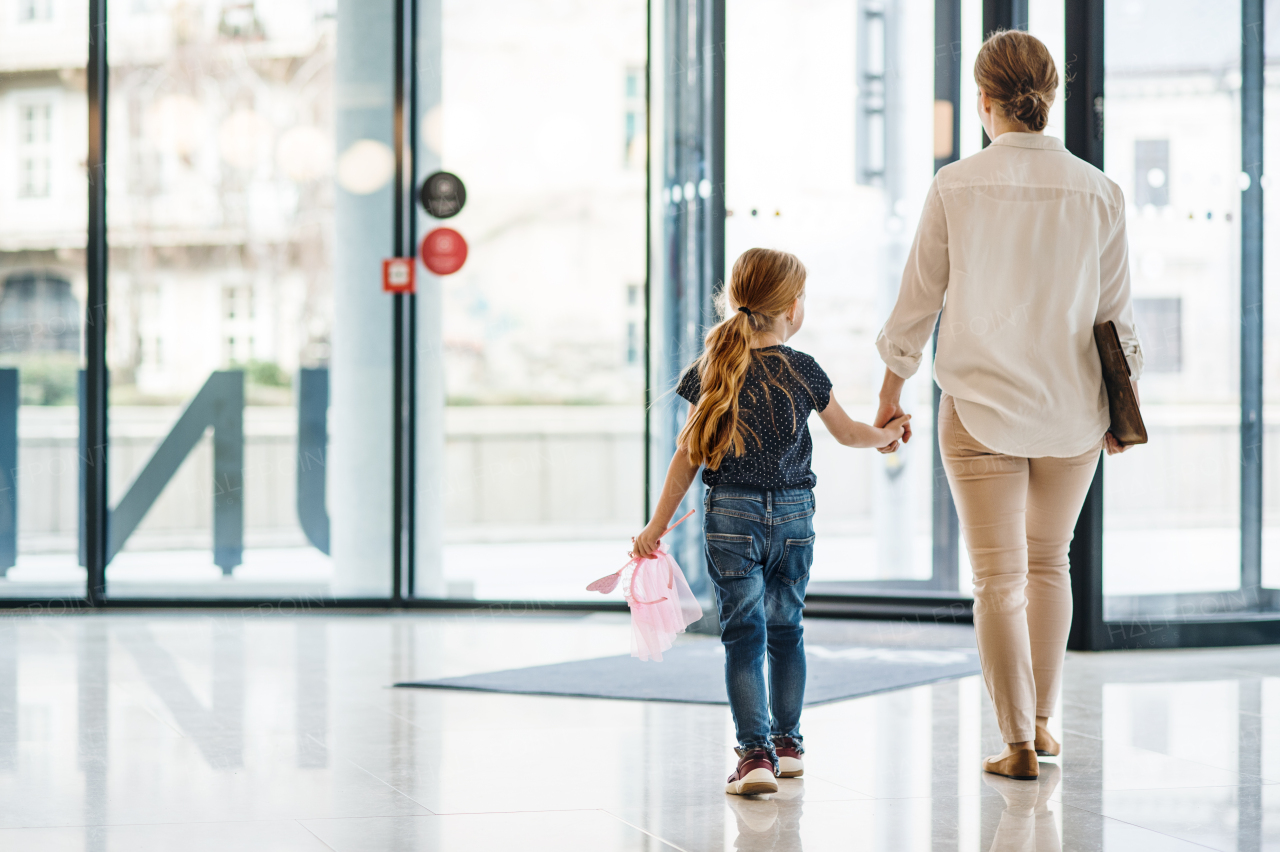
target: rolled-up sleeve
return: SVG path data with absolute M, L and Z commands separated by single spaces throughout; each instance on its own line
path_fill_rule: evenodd
M 895 306 L 877 338 L 876 345 L 882 359 L 889 369 L 902 378 L 910 378 L 919 368 L 923 350 L 932 333 L 938 313 L 942 308 L 950 271 L 945 208 L 935 179 L 929 190 L 905 268 Z
M 1100 283 L 1099 302 L 1096 323 L 1111 321 L 1115 324 L 1123 351 L 1128 362 L 1132 379 L 1136 381 L 1141 377 L 1144 365 L 1144 358 L 1135 322 L 1131 294 L 1129 261 L 1126 230 L 1126 217 L 1123 199 L 1121 195 L 1118 202 L 1117 219 L 1104 242 L 1100 256 Z

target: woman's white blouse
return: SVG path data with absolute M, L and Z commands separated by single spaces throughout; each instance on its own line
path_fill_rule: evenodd
M 915 374 L 941 309 L 933 373 L 940 388 L 954 398 L 958 415 L 969 434 L 994 451 L 1023 457 L 1076 456 L 1095 446 L 1109 425 L 1108 405 L 1092 328 L 1097 323 L 1114 320 L 1134 379 L 1141 375 L 1143 357 L 1133 321 L 1123 193 L 1097 169 L 1069 153 L 1058 139 L 1030 133 L 1003 133 L 985 150 L 940 169 L 930 187 L 893 311 L 877 338 L 877 347 L 888 368 L 905 379 Z

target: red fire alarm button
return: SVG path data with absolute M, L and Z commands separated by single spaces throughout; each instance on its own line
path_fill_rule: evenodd
M 420 255 L 425 267 L 436 275 L 447 275 L 458 271 L 466 261 L 468 250 L 466 242 L 460 233 L 450 228 L 441 227 L 433 230 L 424 236 L 420 248 Z
M 398 293 L 415 293 L 415 262 L 413 258 L 391 258 L 383 260 L 383 292 Z

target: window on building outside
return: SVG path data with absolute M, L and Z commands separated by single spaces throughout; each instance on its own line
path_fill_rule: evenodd
M 79 305 L 71 291 L 71 283 L 55 273 L 41 270 L 14 274 L 5 279 L 0 302 L 0 346 L 17 352 L 58 350 L 77 352 L 79 348 Z
M 1136 140 L 1134 144 L 1135 156 L 1135 191 L 1134 198 L 1135 206 L 1139 209 L 1149 204 L 1158 207 L 1169 205 L 1169 142 L 1166 138 L 1159 140 Z
M 1181 298 L 1134 298 L 1135 318 L 1143 348 L 1145 373 L 1179 373 L 1182 369 Z
M 39 198 L 48 197 L 50 193 L 50 174 L 51 120 L 52 106 L 47 103 L 28 103 L 18 107 L 18 152 L 19 174 L 18 195 L 23 198 Z

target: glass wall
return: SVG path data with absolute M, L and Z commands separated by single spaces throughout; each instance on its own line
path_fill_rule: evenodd
M 82 319 L 85 315 L 86 151 L 87 130 L 86 63 L 87 2 L 12 3 L 0 7 L 0 178 L 0 598 L 83 596 L 86 576 L 77 557 L 79 508 L 77 374 L 83 363 Z
M 112 5 L 106 174 L 86 174 L 86 3 L 64 2 L 6 5 L 0 15 L 0 408 L 0 598 L 84 593 L 79 385 L 84 359 L 86 180 L 107 180 L 110 535 L 109 592 L 114 596 L 388 596 L 397 526 L 393 506 L 393 301 L 378 288 L 379 261 L 394 252 L 394 1 L 302 0 L 286 3 L 159 0 Z M 647 280 L 645 202 L 648 127 L 647 4 L 639 0 L 592 3 L 418 0 L 414 179 L 445 169 L 466 184 L 467 205 L 446 221 L 417 212 L 416 235 L 450 226 L 470 250 L 460 271 L 439 277 L 417 268 L 415 587 L 420 597 L 600 600 L 582 586 L 619 565 L 644 517 L 647 309 L 664 307 Z M 1240 31 L 1239 7 L 1135 0 L 1106 6 L 1106 172 L 1125 191 L 1137 322 L 1148 360 L 1141 391 L 1151 444 L 1105 463 L 1106 592 L 1117 607 L 1125 596 L 1240 590 L 1240 461 L 1256 450 L 1240 445 Z M 795 251 L 810 269 L 808 324 L 793 343 L 822 362 L 854 417 L 871 420 L 883 368 L 872 342 L 891 305 L 940 144 L 932 0 L 847 4 L 734 1 L 726 17 L 726 266 L 754 244 Z M 814 420 L 820 532 L 814 591 L 855 591 L 855 581 L 908 589 L 934 577 L 931 382 L 925 369 L 906 388 L 917 439 L 893 456 L 841 449 Z M 1280 585 L 1280 431 L 1264 430 L 1263 584 Z M 981 36 L 982 2 L 961 0 L 960 156 L 980 150 L 971 67 Z M 1280 422 L 1278 317 L 1264 313 L 1264 422 Z M 1066 73 L 1062 0 L 1029 0 L 1029 21 Z M 714 194 L 707 181 L 680 187 L 686 199 Z M 1061 95 L 1047 132 L 1064 132 Z M 960 548 L 960 591 L 969 590 L 967 559 Z M 654 379 L 651 403 L 671 389 Z M 1268 264 L 1264 293 L 1278 290 Z
M 1049 49 L 1059 75 L 1059 90 L 1050 111 L 1045 134 L 1065 141 L 1065 89 L 1062 83 L 1069 72 L 1065 47 L 1065 10 L 1063 0 L 1028 0 L 1028 32 L 1040 39 Z M 967 73 L 972 79 L 972 64 Z
M 204 597 L 322 595 L 385 597 L 391 592 L 391 298 L 378 290 L 379 261 L 392 251 L 393 4 L 347 2 L 243 3 L 158 1 L 112 5 L 108 132 L 109 323 L 111 556 L 107 576 L 111 596 Z
M 646 48 L 646 2 L 635 0 L 569 4 L 547 0 L 447 0 L 420 5 L 419 180 L 439 168 L 457 175 L 466 187 L 466 207 L 447 222 L 421 216 L 420 232 L 449 226 L 469 244 L 465 266 L 447 277 L 425 276 L 418 296 L 419 448 L 416 594 L 462 598 L 601 599 L 583 587 L 626 562 L 630 539 L 644 523 Z M 432 469 L 431 448 L 443 453 L 443 464 Z
M 885 4 L 778 3 L 746 1 L 732 4 L 727 18 L 726 173 L 726 275 L 740 252 L 757 245 L 796 253 L 808 270 L 806 324 L 789 345 L 814 356 L 832 378 L 836 397 L 855 420 L 872 421 L 884 368 L 873 342 L 893 303 L 919 212 L 932 176 L 934 157 L 933 0 L 902 0 Z M 839 447 L 816 417 L 811 420 L 819 511 L 812 591 L 836 590 L 823 583 L 866 580 L 922 580 L 932 576 L 932 384 L 927 367 L 909 381 L 902 402 L 913 415 L 913 441 L 891 456 Z
M 1104 541 L 1105 593 L 1109 596 L 1233 590 L 1240 588 L 1240 246 L 1241 136 L 1240 93 L 1241 24 L 1239 4 L 1137 1 L 1106 6 L 1105 171 L 1124 191 L 1136 322 L 1146 357 L 1140 391 L 1150 444 L 1106 460 Z

